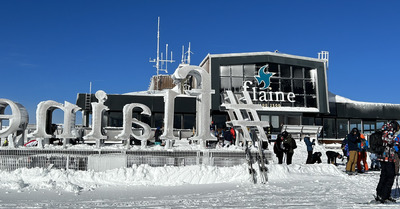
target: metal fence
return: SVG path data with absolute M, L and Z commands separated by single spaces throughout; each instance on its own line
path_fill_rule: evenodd
M 102 149 L 96 150 L 60 150 L 17 148 L 19 149 L 0 149 L 0 170 L 6 170 L 11 171 L 20 168 L 36 168 L 34 167 L 45 168 L 70 169 L 77 170 L 90 170 L 101 171 L 116 168 L 131 167 L 134 165 L 146 164 L 153 167 L 168 166 L 209 165 L 222 167 L 239 165 L 247 162 L 244 151 L 195 150 L 182 151 L 176 150 L 172 151 L 162 150 L 157 151 L 153 150 L 106 150 Z M 272 152 L 265 150 L 264 155 L 269 162 L 272 158 Z M 258 153 L 255 151 L 250 153 L 255 157 Z

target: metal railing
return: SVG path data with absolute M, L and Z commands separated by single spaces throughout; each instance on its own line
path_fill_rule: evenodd
M 6 170 L 11 171 L 20 168 L 33 168 L 37 167 L 42 168 L 70 169 L 77 170 L 94 170 L 99 171 L 122 167 L 131 167 L 134 165 L 139 165 L 146 164 L 153 167 L 170 166 L 208 165 L 222 167 L 233 166 L 247 163 L 244 151 L 227 151 L 205 150 L 190 150 L 184 151 L 176 150 L 172 151 L 160 150 L 106 150 L 102 149 L 94 150 L 68 150 L 24 149 L 19 148 L 17 149 L 0 149 L 0 170 Z M 272 158 L 272 152 L 265 150 L 264 155 L 269 162 Z M 257 150 L 250 152 L 255 157 L 257 154 Z

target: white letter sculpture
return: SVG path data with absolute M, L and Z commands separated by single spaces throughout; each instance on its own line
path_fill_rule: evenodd
M 169 140 L 173 140 L 177 138 L 173 135 L 174 115 L 174 106 L 175 102 L 174 101 L 177 95 L 179 94 L 177 88 L 172 89 L 174 90 L 167 90 L 166 94 L 164 96 L 164 131 L 162 135 L 161 134 L 160 139 L 165 140 L 166 140 L 166 146 L 164 146 L 168 149 L 171 144 Z
M 228 112 L 230 119 L 227 123 L 234 127 L 235 129 L 239 129 L 243 132 L 243 136 L 244 140 L 248 141 L 252 141 L 249 133 L 248 128 L 254 128 L 258 130 L 257 138 L 258 136 L 259 147 L 261 147 L 261 141 L 269 141 L 264 131 L 263 127 L 269 127 L 269 121 L 261 121 L 257 113 L 257 110 L 262 110 L 262 106 L 259 104 L 253 104 L 249 94 L 246 88 L 242 93 L 245 100 L 245 104 L 243 101 L 238 101 L 232 91 L 226 91 L 228 100 L 225 101 L 221 106 L 221 108 Z M 238 142 L 236 140 L 236 145 Z
M 145 105 L 137 103 L 132 103 L 124 106 L 123 111 L 123 129 L 121 133 L 117 136 L 115 138 L 123 140 L 126 140 L 127 144 L 127 148 L 130 144 L 130 136 L 132 136 L 136 138 L 137 139 L 141 140 L 141 145 L 142 147 L 146 147 L 147 141 L 150 137 L 151 131 L 151 127 L 145 123 L 142 122 L 132 117 L 134 107 L 135 108 L 140 108 L 143 110 L 140 114 L 144 115 L 151 116 L 151 110 Z M 144 132 L 140 135 L 135 134 L 132 130 L 132 123 L 136 124 L 142 127 Z
M 178 67 L 172 76 L 172 79 L 178 84 L 184 80 L 188 76 L 194 76 L 196 80 L 197 85 L 196 89 L 185 91 L 190 95 L 196 96 L 196 131 L 195 136 L 192 138 L 199 141 L 202 148 L 206 148 L 206 141 L 215 141 L 216 137 L 211 135 L 210 131 L 211 117 L 210 119 L 211 99 L 211 94 L 215 93 L 211 88 L 211 80 L 210 76 L 204 68 L 197 66 L 187 65 L 189 66 L 183 66 Z
M 95 93 L 95 97 L 98 99 L 98 103 L 94 102 L 91 103 L 92 107 L 92 128 L 91 132 L 87 135 L 82 138 L 85 140 L 96 140 L 96 145 L 99 149 L 101 143 L 99 142 L 103 139 L 107 139 L 107 136 L 102 134 L 102 119 L 103 115 L 106 110 L 109 110 L 107 106 L 104 105 L 104 103 L 107 99 L 107 96 L 105 92 L 101 90 L 100 90 Z
M 46 138 L 50 138 L 54 137 L 53 133 L 46 133 L 47 121 L 47 115 L 49 111 L 53 111 L 56 109 L 61 109 L 64 113 L 64 119 L 63 130 L 62 134 L 56 136 L 56 137 L 64 140 L 64 146 L 68 143 L 68 139 L 77 137 L 72 132 L 72 130 L 75 126 L 76 112 L 81 109 L 76 105 L 70 103 L 66 101 L 64 105 L 60 103 L 50 100 L 44 101 L 39 103 L 37 107 L 36 114 L 36 119 L 37 123 L 36 126 L 36 130 L 32 133 L 28 135 L 29 138 L 36 137 L 38 141 L 38 146 L 42 148 L 42 140 Z
M 27 126 L 29 121 L 29 117 L 28 113 L 25 108 L 25 107 L 20 104 L 7 99 L 0 99 L 0 138 L 11 136 L 18 131 L 24 131 Z M 4 115 L 4 111 L 7 106 L 10 106 L 12 112 L 11 115 Z M 2 129 L 2 120 L 9 120 L 9 126 L 4 129 Z M 17 142 L 14 143 L 14 136 L 9 142 L 9 146 L 11 147 L 15 147 L 15 144 L 20 144 Z M 17 134 L 15 134 L 15 138 L 17 138 Z

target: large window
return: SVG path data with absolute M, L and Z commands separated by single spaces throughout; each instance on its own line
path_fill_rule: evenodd
M 376 124 L 376 130 L 380 130 L 382 127 L 386 122 L 387 121 L 377 121 Z
M 346 137 L 346 136 L 349 132 L 348 126 L 349 128 L 348 121 L 347 119 L 337 119 L 337 126 L 338 134 L 338 138 L 342 138 Z
M 181 129 L 182 125 L 182 114 L 174 114 L 174 128 L 177 129 Z
M 270 79 L 270 88 L 264 91 L 283 92 L 286 97 L 289 92 L 293 92 L 295 95 L 295 103 L 269 100 L 268 102 L 264 101 L 263 102 L 253 101 L 255 103 L 267 103 L 267 105 L 276 107 L 276 105 L 286 107 L 317 107 L 316 73 L 316 69 L 306 67 L 273 63 L 257 63 L 255 64 L 220 66 L 220 77 L 221 87 L 220 92 L 231 90 L 235 93 L 239 93 L 243 90 L 242 88 L 244 81 L 250 81 L 254 84 L 248 88 L 257 87 L 261 87 L 258 83 L 254 76 L 258 75 L 259 69 L 267 64 L 268 64 L 268 72 L 275 73 Z M 252 93 L 250 96 L 253 97 Z
M 248 65 L 236 65 L 224 66 L 220 66 L 220 72 L 221 88 L 221 92 L 226 90 L 230 90 L 236 93 L 237 92 L 241 92 L 241 89 L 245 80 L 249 80 L 254 82 L 255 80 L 254 76 L 256 72 L 255 64 L 252 64 Z
M 375 132 L 375 127 L 376 129 L 375 122 L 376 121 L 363 121 L 363 133 L 366 134 L 370 134 L 374 132 Z
M 191 129 L 195 127 L 196 122 L 196 118 L 194 114 L 185 114 L 183 117 L 183 121 L 184 127 L 182 128 L 187 129 Z
M 361 123 L 361 119 L 350 119 L 350 130 L 353 130 L 351 129 L 356 128 L 360 131 L 362 130 Z
M 324 118 L 323 121 L 323 137 L 326 138 L 336 138 L 335 121 L 335 119 L 331 118 Z
M 314 125 L 314 118 L 312 117 L 302 117 L 302 125 Z

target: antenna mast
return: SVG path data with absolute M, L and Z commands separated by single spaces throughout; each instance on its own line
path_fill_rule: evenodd
M 188 51 L 186 52 L 184 52 L 184 46 L 182 46 L 182 55 L 181 64 L 186 64 L 190 65 L 191 59 L 191 54 L 194 54 L 192 53 L 190 48 L 191 48 L 190 42 L 189 41 Z
M 156 59 L 150 59 L 149 62 L 155 62 L 156 64 L 156 65 L 152 67 L 156 67 L 157 76 L 155 80 L 156 84 L 156 90 L 159 90 L 159 82 L 160 78 L 159 77 L 160 71 L 165 71 L 163 72 L 168 73 L 167 68 L 167 63 L 173 63 L 174 61 L 173 59 L 172 61 L 172 50 L 171 53 L 171 58 L 169 61 L 168 58 L 168 44 L 166 44 L 166 58 L 164 61 L 163 56 L 162 52 L 161 54 L 161 60 L 160 57 L 160 46 L 159 48 L 160 40 L 160 17 L 158 17 L 158 21 L 157 36 L 157 55 Z M 165 62 L 165 69 L 162 69 L 162 67 Z
M 172 59 L 172 50 L 171 53 L 171 57 L 169 61 L 168 58 L 168 44 L 166 44 L 166 57 L 165 61 L 162 57 L 162 52 L 161 55 L 161 59 L 160 56 L 160 21 L 160 17 L 158 17 L 158 21 L 157 38 L 157 55 L 156 59 L 150 59 L 149 63 L 150 62 L 154 62 L 157 64 L 153 67 L 156 67 L 157 73 L 157 77 L 160 73 L 160 71 L 165 71 L 163 72 L 168 73 L 167 68 L 167 62 L 172 63 L 175 61 L 173 60 Z M 165 62 L 165 69 L 162 69 L 162 67 Z

